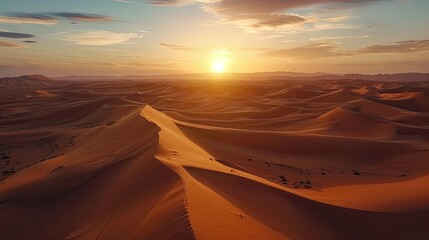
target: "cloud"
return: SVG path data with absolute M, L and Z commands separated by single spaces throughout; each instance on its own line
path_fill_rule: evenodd
M 11 47 L 16 48 L 23 47 L 17 44 L 8 42 L 4 42 L 0 41 L 0 47 Z
M 268 50 L 262 53 L 263 56 L 270 57 L 275 57 L 291 59 L 304 60 L 318 59 L 323 58 L 336 57 L 357 55 L 370 54 L 405 54 L 429 51 L 429 40 L 408 40 L 385 45 L 373 45 L 352 51 L 344 51 L 339 48 L 338 44 L 332 43 L 314 43 L 302 46 L 291 48 Z
M 164 48 L 175 51 L 196 51 L 201 50 L 201 48 L 197 48 L 184 45 L 177 44 L 159 43 L 158 44 L 158 45 Z
M 328 36 L 322 37 L 310 38 L 311 41 L 326 41 L 333 40 L 350 39 L 360 39 L 367 38 L 370 36 L 366 35 L 363 35 L 359 36 Z
M 132 66 L 143 67 L 156 68 L 169 69 L 174 68 L 179 66 L 180 65 L 176 63 L 178 62 L 164 63 L 149 63 L 131 62 L 127 62 L 129 63 L 125 63 L 125 65 Z
M 4 16 L 0 16 L 0 23 L 21 24 L 39 24 L 50 25 L 57 24 L 61 20 L 88 22 L 113 21 L 113 18 L 108 16 L 97 14 L 84 13 L 66 12 L 41 13 L 20 13 L 14 12 L 16 13 L 8 13 Z
M 133 3 L 131 4 L 137 3 L 137 2 L 125 0 L 112 0 L 116 2 L 127 3 Z
M 7 38 L 21 39 L 24 38 L 31 38 L 35 37 L 35 36 L 31 34 L 21 33 L 12 32 L 4 31 L 0 31 L 0 37 Z
M 305 17 L 294 14 L 275 14 L 264 14 L 242 15 L 238 15 L 226 16 L 220 20 L 224 23 L 228 23 L 245 27 L 252 28 L 260 28 L 258 29 L 267 28 L 277 28 L 285 26 L 301 24 L 309 20 Z
M 372 45 L 359 50 L 359 53 L 396 53 L 400 54 L 401 53 L 420 52 L 429 51 L 429 39 L 427 40 L 413 40 L 397 42 L 389 45 Z
M 37 41 L 27 40 L 22 42 L 26 43 L 37 43 Z
M 305 23 L 311 23 L 313 28 L 317 30 L 340 28 L 345 28 L 345 25 L 333 24 L 329 24 L 329 20 L 319 19 L 309 16 L 300 16 L 289 12 L 300 8 L 324 4 L 328 6 L 333 7 L 338 10 L 338 7 L 346 8 L 384 0 L 149 0 L 148 2 L 153 5 L 164 6 L 173 6 L 184 5 L 192 3 L 200 3 L 206 11 L 219 17 L 222 23 L 226 23 L 236 25 L 247 28 L 262 29 L 268 29 L 283 28 L 291 26 L 299 26 Z
M 257 17 L 255 17 L 256 21 L 253 25 L 253 27 L 278 27 L 291 24 L 296 24 L 305 22 L 306 20 L 305 18 L 297 15 L 287 14 L 271 14 L 269 15 L 264 15 Z
M 99 30 L 90 30 L 86 31 L 70 32 L 60 33 L 54 36 L 63 40 L 73 42 L 74 44 L 81 45 L 104 46 L 116 44 L 125 43 L 133 39 L 139 38 L 143 37 L 141 35 L 134 33 L 118 33 L 109 31 Z
M 243 26 L 249 28 L 269 29 L 282 28 L 301 27 L 306 30 L 312 29 L 317 30 L 345 28 L 345 26 L 336 23 L 348 19 L 346 18 L 334 19 L 330 18 L 326 19 L 321 19 L 310 15 L 302 16 L 290 13 L 298 8 L 321 4 L 325 4 L 336 5 L 340 4 L 345 7 L 351 7 L 357 4 L 369 3 L 377 0 L 286 0 L 268 0 L 264 1 L 256 0 L 221 0 L 207 4 L 203 8 L 209 12 L 220 17 L 222 22 Z M 243 20 L 247 21 L 251 24 L 246 24 Z
M 267 14 L 280 12 L 309 6 L 313 5 L 326 4 L 335 4 L 344 6 L 375 2 L 381 0 L 267 0 L 263 1 L 259 0 L 219 0 L 221 1 L 216 1 L 211 4 L 209 4 L 209 8 L 216 12 L 220 13 L 224 13 L 229 15 L 240 14 Z
M 200 3 L 204 4 L 211 9 L 218 12 L 222 12 L 230 15 L 233 14 L 268 14 L 315 5 L 328 4 L 332 6 L 343 7 L 353 5 L 361 5 L 383 0 L 263 0 L 265 1 L 259 0 L 148 0 L 147 2 L 152 5 L 171 6 L 183 5 L 195 3 Z M 114 0 L 117 1 L 127 1 L 125 0 Z
M 51 16 L 47 16 L 42 14 L 38 14 L 18 13 L 11 13 L 4 16 L 0 16 L 0 23 L 21 24 L 35 24 L 52 25 L 57 23 L 57 18 Z
M 166 6 L 177 6 L 190 4 L 199 1 L 191 0 L 148 0 L 149 4 L 155 5 Z
M 96 14 L 80 13 L 62 12 L 58 12 L 56 13 L 52 13 L 52 17 L 53 16 L 64 18 L 68 20 L 77 21 L 111 21 L 114 19 L 113 18 L 108 16 Z
M 276 49 L 267 51 L 262 54 L 263 56 L 272 57 L 277 57 L 291 59 L 306 60 L 324 58 L 330 57 L 347 56 L 353 55 L 355 53 L 349 52 L 341 51 L 336 44 L 330 43 L 313 43 L 315 44 L 310 44 L 298 47 L 282 49 Z
M 201 47 L 194 47 L 186 45 L 179 44 L 159 43 L 158 44 L 159 46 L 172 51 L 196 52 L 210 53 L 214 54 L 218 54 L 222 55 L 229 54 L 229 50 L 228 49 L 220 48 L 217 49 Z M 268 51 L 266 50 L 270 50 L 273 48 L 259 47 L 247 47 L 245 48 L 236 48 L 230 50 L 238 53 L 247 52 L 245 53 L 254 52 L 258 53 Z

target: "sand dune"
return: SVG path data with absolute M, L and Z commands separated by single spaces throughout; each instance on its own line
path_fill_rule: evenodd
M 343 80 L 295 82 L 291 81 L 195 81 L 153 82 L 131 81 L 112 82 L 94 81 L 80 82 L 51 80 L 40 76 L 1 79 L 0 98 L 0 217 L 0 239 L 385 239 L 428 239 L 429 193 L 427 186 L 429 182 L 429 133 L 428 82 L 406 83 Z

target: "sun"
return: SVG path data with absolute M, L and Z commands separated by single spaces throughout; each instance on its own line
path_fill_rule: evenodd
M 214 58 L 212 64 L 212 72 L 215 73 L 224 73 L 227 69 L 227 59 L 221 58 Z
M 229 50 L 225 48 L 214 49 L 211 53 L 210 52 L 211 58 L 210 64 L 212 73 L 219 74 L 224 73 L 229 71 L 229 65 L 232 61 L 231 54 Z
M 227 63 L 226 59 L 218 58 L 214 59 L 213 58 L 212 68 L 212 72 L 215 73 L 223 73 L 225 72 L 227 67 Z

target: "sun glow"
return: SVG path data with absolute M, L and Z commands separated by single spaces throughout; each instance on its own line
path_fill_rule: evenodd
M 230 57 L 231 54 L 230 53 L 227 49 L 221 48 L 223 49 L 218 49 L 211 53 L 212 57 L 211 66 L 211 71 L 214 73 L 220 74 L 221 73 L 225 73 L 228 69 L 228 65 L 231 60 Z
M 226 70 L 227 66 L 226 65 L 226 61 L 227 63 L 226 59 L 214 59 L 212 65 L 212 72 L 215 73 L 224 73 Z

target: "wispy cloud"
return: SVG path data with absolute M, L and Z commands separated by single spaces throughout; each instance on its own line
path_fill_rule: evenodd
M 320 37 L 310 38 L 311 41 L 325 41 L 334 40 L 351 39 L 360 39 L 367 38 L 370 36 L 366 35 L 362 35 L 358 36 L 328 36 Z
M 0 31 L 0 37 L 7 38 L 21 39 L 24 38 L 31 38 L 35 37 L 34 35 L 25 33 L 21 33 L 5 31 Z
M 186 45 L 182 44 L 160 43 L 158 43 L 159 46 L 172 51 L 194 52 L 200 52 L 214 54 L 220 54 L 222 55 L 229 54 L 231 50 L 231 52 L 240 53 L 259 53 L 264 52 L 269 50 L 273 50 L 273 48 L 261 47 L 251 47 L 235 48 L 231 49 L 221 48 L 217 48 L 199 47 Z
M 18 13 L 12 13 L 14 14 L 9 14 L 5 16 L 0 16 L 0 23 L 19 24 L 36 24 L 51 25 L 56 24 L 58 19 L 54 17 L 40 14 L 36 14 Z
M 304 60 L 315 59 L 331 57 L 346 56 L 352 55 L 355 53 L 349 52 L 341 51 L 336 44 L 330 43 L 313 43 L 315 44 L 310 44 L 302 46 L 292 48 L 278 49 L 270 50 L 263 53 L 262 55 L 269 57 L 277 57 L 282 58 Z
M 407 41 L 403 41 L 391 44 L 381 45 L 373 45 L 352 51 L 347 51 L 340 49 L 339 45 L 331 42 L 319 43 L 314 43 L 302 46 L 292 48 L 274 49 L 263 52 L 262 55 L 268 57 L 274 57 L 290 59 L 303 60 L 319 59 L 322 58 L 337 57 L 368 54 L 405 54 L 429 51 L 429 40 L 411 40 Z
M 271 14 L 263 14 L 241 15 L 236 15 L 226 16 L 222 18 L 221 22 L 235 25 L 240 26 L 247 28 L 266 29 L 273 29 L 288 26 L 294 25 L 298 25 L 308 21 L 309 20 L 307 17 L 301 16 L 294 14 L 275 13 Z
M 6 42 L 0 41 L 0 47 L 7 47 L 18 48 L 23 46 L 14 43 L 8 42 Z
M 364 35 L 365 36 L 355 36 L 345 37 L 341 36 L 331 37 L 323 37 L 316 39 L 323 42 L 313 42 L 305 45 L 289 48 L 276 48 L 264 47 L 242 48 L 234 48 L 228 50 L 238 53 L 238 52 L 255 53 L 267 57 L 283 58 L 287 59 L 304 60 L 309 60 L 334 57 L 341 57 L 368 54 L 406 54 L 412 52 L 424 52 L 429 51 L 429 40 L 412 40 L 383 45 L 373 45 L 354 50 L 347 50 L 341 49 L 340 44 L 328 40 L 334 40 L 348 38 L 365 38 L 368 36 Z M 188 52 L 193 51 L 208 52 L 213 51 L 213 49 L 180 44 L 158 43 L 158 45 L 172 51 L 181 51 Z
M 133 3 L 131 4 L 137 3 L 137 2 L 126 0 L 112 0 L 115 2 L 128 3 Z
M 135 33 L 120 33 L 108 31 L 100 30 L 89 30 L 87 31 L 81 31 L 60 33 L 55 35 L 54 37 L 67 41 L 69 41 L 75 44 L 80 45 L 104 46 L 112 45 L 116 44 L 125 43 L 133 39 L 140 38 L 143 36 Z
M 221 0 L 217 1 L 213 1 L 207 6 L 211 9 L 216 12 L 230 15 L 253 14 L 264 14 L 277 13 L 314 5 L 327 4 L 340 6 L 345 8 L 357 5 L 365 4 L 373 2 L 380 1 L 381 0 L 286 0 L 267 0 L 263 1 L 257 0 Z
M 185 5 L 197 2 L 201 2 L 197 0 L 148 0 L 149 4 L 155 5 L 166 6 L 176 6 Z
M 57 12 L 50 14 L 53 16 L 62 18 L 73 21 L 112 21 L 113 19 L 112 17 L 104 15 L 96 14 L 81 13 L 63 12 Z
M 178 67 L 180 65 L 176 62 L 164 63 L 148 63 L 132 62 L 128 62 L 123 65 L 133 66 L 142 67 L 156 68 L 165 69 L 169 69 Z
M 392 44 L 386 45 L 372 45 L 367 47 L 360 50 L 359 49 L 359 53 L 395 53 L 399 54 L 401 53 L 422 52 L 429 51 L 429 39 L 427 40 L 413 40 L 397 42 Z
M 64 20 L 76 22 L 95 22 L 112 21 L 113 19 L 112 17 L 104 15 L 87 13 L 64 12 L 42 13 L 30 13 L 14 12 L 12 13 L 7 13 L 3 16 L 0 16 L 0 23 L 19 24 L 37 24 L 50 25 L 57 24 L 59 21 Z
M 203 48 L 198 48 L 185 45 L 177 44 L 159 43 L 158 44 L 158 45 L 164 48 L 175 51 L 198 51 L 202 49 Z
M 184 5 L 192 3 L 200 3 L 206 11 L 219 17 L 222 23 L 232 24 L 251 29 L 251 28 L 260 30 L 267 29 L 277 29 L 303 26 L 306 30 L 310 29 L 318 30 L 345 28 L 349 26 L 342 24 L 338 24 L 338 22 L 346 20 L 346 18 L 338 19 L 331 23 L 329 19 L 321 19 L 310 15 L 306 16 L 302 16 L 290 13 L 297 9 L 310 6 L 325 5 L 338 10 L 340 8 L 349 8 L 383 0 L 263 0 L 173 0 L 149 0 L 150 4 L 161 6 L 173 6 Z M 303 23 L 309 23 L 304 26 Z

